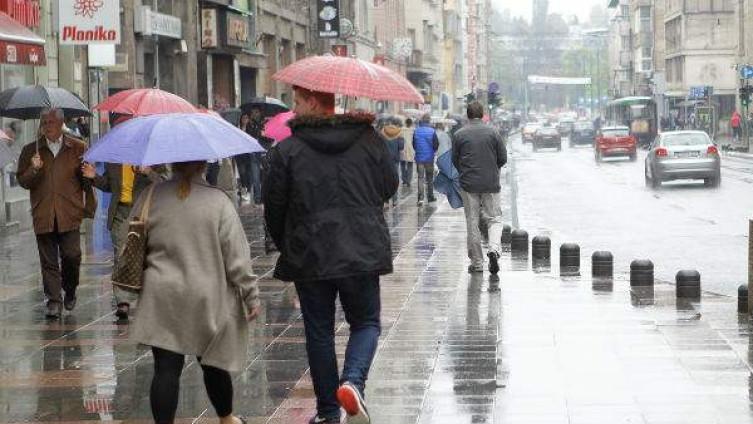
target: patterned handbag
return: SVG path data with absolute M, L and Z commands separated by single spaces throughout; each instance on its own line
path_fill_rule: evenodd
M 119 252 L 117 263 L 113 271 L 111 279 L 113 286 L 129 292 L 138 293 L 142 290 L 143 284 L 143 275 L 145 267 L 145 263 L 148 228 L 148 216 L 152 197 L 156 184 L 153 184 L 149 187 L 146 199 L 142 206 L 139 216 L 132 219 L 129 223 L 127 239 L 121 252 Z

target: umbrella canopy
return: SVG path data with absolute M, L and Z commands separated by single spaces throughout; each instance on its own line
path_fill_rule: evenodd
M 42 111 L 46 109 L 62 109 L 66 118 L 85 116 L 91 115 L 87 107 L 78 96 L 62 88 L 34 85 L 8 89 L 0 92 L 0 116 L 19 119 L 38 119 Z
M 159 89 L 151 88 L 142 88 L 140 89 L 132 89 L 121 91 L 107 98 L 93 108 L 94 110 L 136 116 L 171 113 L 193 113 L 198 110 L 190 103 L 184 99 L 174 94 Z
M 283 112 L 269 119 L 264 128 L 263 135 L 274 140 L 275 142 L 279 142 L 292 135 L 292 130 L 287 126 L 288 121 L 295 117 L 295 112 Z
M 248 113 L 255 108 L 259 108 L 263 116 L 268 117 L 276 115 L 280 113 L 288 111 L 289 107 L 284 103 L 276 98 L 268 97 L 261 97 L 257 98 L 254 98 L 240 106 L 243 113 Z
M 293 63 L 274 74 L 273 78 L 280 81 L 315 91 L 360 97 L 364 97 L 376 100 L 388 100 L 412 103 L 423 103 L 424 99 L 414 86 L 404 77 L 389 69 L 380 65 L 359 59 L 336 56 L 313 56 Z
M 107 133 L 95 146 L 88 150 L 84 157 L 87 162 L 108 162 L 143 166 L 192 161 L 214 160 L 246 153 L 263 152 L 264 150 L 255 139 L 231 124 L 209 114 L 193 113 L 191 114 L 160 114 L 134 118 L 117 126 Z

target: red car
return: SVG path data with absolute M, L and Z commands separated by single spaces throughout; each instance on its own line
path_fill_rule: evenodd
M 637 157 L 637 141 L 635 136 L 630 135 L 628 127 L 621 126 L 617 127 L 603 127 L 597 134 L 594 146 L 595 160 L 599 163 L 604 157 L 619 156 L 628 156 L 631 161 L 635 161 Z

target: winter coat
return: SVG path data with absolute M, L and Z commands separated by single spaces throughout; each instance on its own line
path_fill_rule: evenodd
M 62 146 L 57 156 L 53 156 L 44 137 L 23 147 L 18 163 L 17 176 L 19 184 L 24 188 L 30 190 L 31 210 L 35 234 L 45 234 L 53 232 L 57 221 L 57 232 L 67 232 L 79 229 L 85 214 L 85 193 L 92 194 L 91 181 L 83 177 L 81 170 L 82 158 L 86 149 L 84 142 L 63 134 Z M 36 171 L 31 165 L 31 159 L 38 150 L 43 163 L 42 169 Z
M 411 162 L 415 162 L 415 151 L 413 147 L 413 143 L 414 127 L 404 127 L 402 131 L 403 132 L 402 136 L 405 141 L 404 145 L 404 149 L 401 153 L 400 161 Z
M 392 159 L 395 164 L 399 164 L 400 160 L 401 153 L 404 149 L 404 140 L 401 136 L 401 131 L 399 127 L 393 126 L 387 126 L 382 129 L 382 134 L 384 138 Z
M 249 247 L 241 221 L 232 203 L 220 189 L 211 186 L 202 178 L 196 178 L 192 183 L 190 195 L 182 200 L 177 197 L 177 180 L 172 180 L 159 184 L 154 191 L 148 219 L 147 251 L 143 290 L 140 295 L 137 318 L 132 326 L 134 340 L 139 343 L 187 355 L 202 357 L 202 364 L 230 371 L 241 371 L 247 359 L 248 327 L 246 312 L 258 304 L 257 282 L 252 270 Z M 132 209 L 131 216 L 140 214 L 146 191 L 139 198 Z
M 347 114 L 325 117 L 301 116 L 289 121 L 293 135 L 269 150 L 270 168 L 263 188 L 264 212 L 268 230 L 280 252 L 274 275 L 278 279 L 286 281 L 312 281 L 351 277 L 368 274 L 386 274 L 392 272 L 391 246 L 390 237 L 383 213 L 383 204 L 391 198 L 398 188 L 396 168 L 384 141 L 371 125 L 375 117 L 365 114 Z
M 500 169 L 507 162 L 507 153 L 503 138 L 498 131 L 476 118 L 456 133 L 453 142 L 452 162 L 460 174 L 460 184 L 463 190 L 469 193 L 498 193 L 500 189 Z
M 740 114 L 736 111 L 734 111 L 730 120 L 731 127 L 735 128 L 740 127 L 741 123 L 741 118 Z
M 437 149 L 439 144 L 435 129 L 427 123 L 420 123 L 418 128 L 415 130 L 413 138 L 413 146 L 415 150 L 415 163 L 433 163 Z

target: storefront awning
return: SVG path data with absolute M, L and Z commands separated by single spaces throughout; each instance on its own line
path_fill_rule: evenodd
M 16 64 L 38 66 L 42 66 L 46 64 L 44 48 L 45 40 L 6 14 L 0 11 L 0 63 L 7 64 Z

